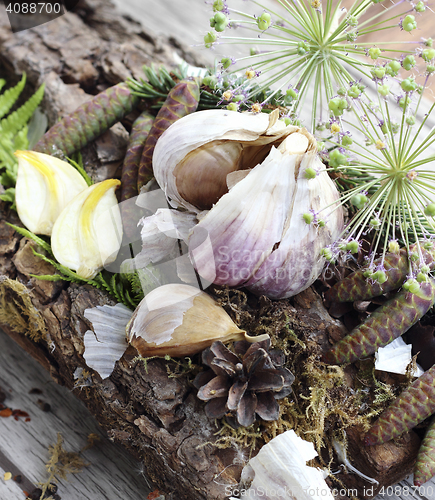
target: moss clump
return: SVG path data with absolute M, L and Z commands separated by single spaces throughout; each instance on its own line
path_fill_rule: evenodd
M 47 338 L 47 332 L 45 322 L 31 300 L 29 291 L 26 286 L 17 280 L 13 280 L 1 275 L 0 280 L 0 323 L 7 325 L 14 331 L 19 332 L 25 332 L 33 341 L 37 342 Z

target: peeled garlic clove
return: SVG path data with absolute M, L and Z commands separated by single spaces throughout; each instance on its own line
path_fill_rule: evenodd
M 77 272 L 79 276 L 88 279 L 93 278 L 105 265 L 114 261 L 121 245 L 122 237 L 122 223 L 115 191 L 120 184 L 120 180 L 109 179 L 90 186 L 75 197 L 64 209 L 55 222 L 52 232 L 51 242 L 53 253 L 59 263 Z
M 79 172 L 68 163 L 52 156 L 32 151 L 16 151 L 15 155 L 18 159 L 18 170 L 15 191 L 15 197 L 18 214 L 22 223 L 31 231 L 36 234 L 51 235 L 54 223 L 66 205 L 78 194 L 87 188 L 87 183 Z
M 210 209 L 227 191 L 227 175 L 234 171 L 250 169 L 265 159 L 273 145 L 279 145 L 285 137 L 299 129 L 292 126 L 285 126 L 283 121 L 278 120 L 280 111 L 276 110 L 270 114 L 236 113 L 225 110 L 206 110 L 186 116 L 176 122 L 164 132 L 157 143 L 153 158 L 153 170 L 157 181 L 174 207 L 183 207 L 195 213 L 201 210 Z
M 305 289 L 313 283 L 323 269 L 324 261 L 320 254 L 321 249 L 334 241 L 341 232 L 343 225 L 343 214 L 341 208 L 335 205 L 339 198 L 338 192 L 317 155 L 314 138 L 304 130 L 288 136 L 277 149 L 273 147 L 265 160 L 254 168 L 214 205 L 192 230 L 189 242 L 189 251 L 192 262 L 200 276 L 217 284 L 239 287 L 246 286 L 255 294 L 264 294 L 275 299 L 289 297 Z M 311 212 L 320 213 L 325 223 L 323 227 L 305 223 L 302 214 Z M 307 168 L 312 168 L 318 173 L 314 179 L 306 175 Z
M 249 339 L 263 340 L 263 336 L 259 337 L 247 338 L 244 331 L 239 329 L 224 310 L 212 297 L 198 289 L 189 285 L 179 284 L 168 284 L 151 291 L 141 302 L 136 309 L 127 327 L 127 340 L 143 357 L 169 355 L 175 357 L 187 356 L 200 352 L 217 340 L 225 341 Z

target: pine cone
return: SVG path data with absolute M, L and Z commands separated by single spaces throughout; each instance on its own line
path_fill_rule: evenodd
M 228 422 L 235 427 L 242 426 L 247 427 L 254 423 L 256 414 L 264 420 L 271 421 L 279 418 L 279 406 L 276 400 L 284 397 L 290 394 L 294 376 L 288 369 L 283 367 L 284 361 L 283 352 L 276 350 L 269 351 L 270 339 L 260 342 L 252 343 L 240 341 L 234 343 L 234 352 L 230 351 L 221 341 L 216 341 L 202 353 L 203 363 L 212 369 L 198 374 L 193 383 L 198 390 L 198 398 L 207 401 L 205 409 L 207 416 L 211 418 L 221 418 L 225 415 Z

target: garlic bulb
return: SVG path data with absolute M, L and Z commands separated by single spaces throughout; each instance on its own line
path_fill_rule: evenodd
M 115 179 L 109 179 L 90 186 L 75 197 L 64 209 L 57 219 L 53 227 L 51 241 L 53 253 L 58 262 L 67 267 L 76 271 L 79 276 L 89 279 L 94 277 L 105 265 L 115 260 L 122 242 L 122 224 L 120 212 L 115 194 L 116 188 L 120 185 L 120 181 Z
M 50 235 L 55 221 L 65 206 L 78 194 L 87 188 L 87 183 L 79 172 L 68 163 L 52 156 L 32 151 L 16 151 L 15 155 L 18 159 L 18 170 L 15 191 L 15 197 L 18 214 L 22 223 L 31 231 L 36 234 Z
M 254 168 L 212 207 L 192 230 L 189 241 L 189 250 L 192 263 L 200 276 L 217 284 L 238 287 L 244 286 L 256 294 L 264 294 L 275 299 L 290 297 L 305 289 L 315 281 L 323 268 L 324 260 L 321 256 L 322 248 L 333 242 L 341 233 L 343 226 L 343 213 L 341 207 L 335 205 L 340 195 L 317 155 L 314 138 L 303 129 L 288 136 L 278 148 L 273 147 L 265 160 Z
M 276 110 L 270 114 L 237 113 L 225 110 L 208 110 L 191 114 L 177 121 L 163 133 L 156 145 L 153 157 L 153 170 L 157 181 L 174 207 L 181 207 L 195 213 L 202 210 L 210 209 L 227 190 L 227 175 L 235 171 L 250 169 L 265 159 L 273 145 L 279 145 L 284 138 L 298 129 L 292 126 L 285 126 L 284 122 L 278 119 L 280 111 Z
M 192 286 L 181 284 L 168 284 L 160 287 L 147 294 L 136 309 L 127 327 L 127 341 L 135 347 L 141 356 L 161 356 L 168 355 L 176 357 L 191 355 L 201 351 L 217 340 L 224 342 L 235 340 L 248 340 L 253 342 L 263 340 L 266 336 L 248 337 L 244 331 L 239 329 L 224 310 L 211 296 Z

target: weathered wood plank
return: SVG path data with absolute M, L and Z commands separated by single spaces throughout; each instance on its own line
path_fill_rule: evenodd
M 69 481 L 59 480 L 59 494 L 63 500 L 105 500 L 115 498 L 122 490 L 122 500 L 133 500 L 146 497 L 151 490 L 147 481 L 141 474 L 141 464 L 137 461 L 120 446 L 110 442 L 86 407 L 75 397 L 74 392 L 82 390 L 70 391 L 54 382 L 46 371 L 2 331 L 0 329 L 0 386 L 7 397 L 4 404 L 13 409 L 21 409 L 30 415 L 31 421 L 26 423 L 22 417 L 17 421 L 12 417 L 0 419 L 0 498 L 4 500 L 13 500 L 23 498 L 22 488 L 28 490 L 28 484 L 23 482 L 19 485 L 13 481 L 4 481 L 3 472 L 23 475 L 35 484 L 47 479 L 45 464 L 48 458 L 48 446 L 56 443 L 58 431 L 63 435 L 65 450 L 77 452 L 86 445 L 88 434 L 95 433 L 102 439 L 83 453 L 83 457 L 89 464 L 80 474 L 67 476 Z M 42 402 L 50 404 L 50 411 L 43 411 L 41 407 Z M 42 394 L 29 394 L 30 389 L 40 389 Z M 6 467 L 1 454 L 5 455 L 9 462 Z M 15 467 L 11 470 L 11 462 Z

